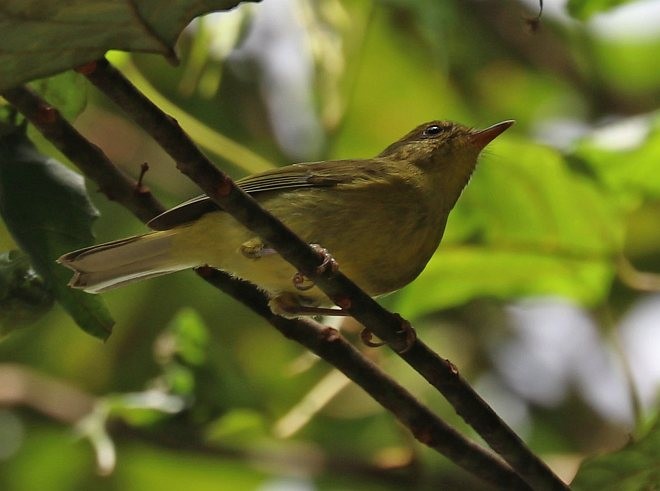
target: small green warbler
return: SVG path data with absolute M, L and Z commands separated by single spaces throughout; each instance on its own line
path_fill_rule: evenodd
M 341 271 L 371 296 L 387 294 L 403 287 L 419 275 L 440 243 L 448 216 L 475 168 L 479 153 L 486 145 L 512 125 L 514 121 L 504 121 L 483 130 L 474 130 L 453 122 L 433 121 L 417 127 L 373 158 L 295 164 L 246 177 L 236 183 L 308 243 L 321 245 L 336 261 Z M 149 225 L 155 232 L 82 249 L 62 256 L 58 261 L 76 272 L 69 286 L 97 293 L 139 280 L 203 265 L 212 266 L 253 283 L 269 294 L 271 310 L 292 317 L 330 310 L 318 308 L 333 304 L 316 286 L 301 284 L 294 268 L 258 237 L 216 206 L 208 197 L 202 196 L 186 202 L 154 218 Z

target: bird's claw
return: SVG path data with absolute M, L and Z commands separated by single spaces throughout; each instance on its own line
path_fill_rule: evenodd
M 416 332 L 409 322 L 396 313 L 395 315 L 400 319 L 401 327 L 396 333 L 401 335 L 403 339 L 403 345 L 401 348 L 397 348 L 396 351 L 400 354 L 404 353 L 410 350 L 417 340 Z M 361 340 L 366 346 L 376 348 L 388 343 L 381 341 L 377 342 L 373 340 L 373 333 L 365 328 L 360 334 Z
M 337 262 L 327 250 L 318 244 L 310 244 L 310 247 L 322 258 L 322 262 L 315 270 L 316 274 L 321 274 L 328 270 L 329 268 L 332 273 L 338 272 L 339 266 Z
M 369 347 L 374 348 L 380 347 L 386 344 L 385 342 L 381 341 L 377 342 L 372 340 L 374 336 L 372 332 L 365 328 L 360 332 L 360 337 L 363 343 L 364 344 Z
M 315 270 L 315 274 L 321 274 L 329 269 L 333 273 L 338 272 L 339 266 L 337 262 L 327 250 L 318 244 L 310 244 L 310 247 L 322 258 L 322 262 Z M 303 291 L 309 290 L 314 287 L 314 282 L 307 277 L 302 272 L 298 271 L 293 277 L 292 281 L 296 289 Z
M 304 274 L 300 272 L 296 272 L 293 277 L 292 281 L 295 288 L 301 291 L 305 291 L 309 290 L 314 287 L 314 282 L 310 280 Z

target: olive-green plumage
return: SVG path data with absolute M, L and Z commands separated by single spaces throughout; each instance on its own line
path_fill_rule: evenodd
M 372 296 L 388 293 L 405 286 L 421 272 L 440 243 L 448 215 L 474 170 L 481 149 L 511 125 L 511 121 L 502 122 L 485 130 L 476 131 L 454 123 L 434 121 L 419 126 L 374 158 L 295 164 L 244 178 L 238 184 L 306 241 L 323 246 L 339 264 L 340 270 Z M 72 252 L 58 260 L 76 272 L 70 286 L 98 292 L 141 279 L 201 265 L 209 265 L 229 272 L 262 288 L 274 299 L 272 306 L 296 304 L 315 306 L 331 304 L 330 300 L 316 287 L 301 292 L 292 281 L 296 270 L 253 234 L 220 209 L 208 197 L 200 197 L 182 204 L 155 218 L 150 225 L 156 232 Z

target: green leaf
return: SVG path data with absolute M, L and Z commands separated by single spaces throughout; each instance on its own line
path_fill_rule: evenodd
M 596 304 L 607 294 L 614 271 L 612 259 L 622 247 L 623 224 L 620 211 L 594 183 L 582 175 L 570 171 L 563 159 L 556 151 L 534 144 L 505 139 L 494 144 L 491 152 L 498 157 L 484 158 L 449 221 L 445 240 L 420 277 L 400 294 L 396 308 L 408 315 L 419 315 L 430 311 L 462 304 L 477 297 L 490 296 L 505 299 L 534 295 L 562 295 L 588 305 Z M 465 220 L 469 214 L 473 238 L 466 243 L 458 244 L 451 239 L 465 242 L 463 234 L 452 231 L 465 227 L 455 219 Z
M 41 155 L 24 135 L 21 129 L 0 138 L 0 212 L 9 230 L 19 246 L 29 255 L 36 270 L 45 280 L 55 297 L 83 329 L 94 336 L 105 339 L 109 336 L 114 322 L 100 297 L 69 288 L 67 284 L 71 276 L 69 271 L 55 262 L 58 257 L 69 251 L 90 245 L 93 241 L 91 226 L 98 213 L 87 196 L 82 177 L 55 160 Z
M 163 365 L 163 378 L 170 391 L 175 394 L 189 396 L 194 393 L 196 381 L 196 370 L 201 368 L 206 364 L 209 339 L 208 329 L 203 319 L 195 309 L 185 308 L 177 312 L 166 328 L 157 340 L 156 347 L 157 360 Z
M 598 132 L 593 136 L 580 142 L 571 157 L 595 174 L 609 188 L 616 193 L 623 202 L 638 203 L 642 198 L 660 199 L 660 180 L 650 177 L 658 175 L 660 168 L 660 117 L 656 116 L 654 121 L 648 122 L 637 118 Z
M 595 305 L 606 296 L 614 273 L 612 267 L 606 262 L 598 260 L 575 259 L 535 252 L 531 246 L 528 252 L 499 250 L 495 247 L 466 247 L 441 248 L 420 277 L 400 294 L 395 310 L 402 312 L 404 316 L 415 316 L 464 304 L 476 298 L 493 297 L 503 300 L 542 295 L 554 295 L 566 297 L 587 305 Z
M 53 298 L 51 292 L 46 286 L 42 278 L 38 276 L 32 267 L 27 256 L 18 251 L 11 251 L 0 254 L 0 338 L 14 330 L 36 321 L 53 306 Z
M 659 419 L 646 436 L 636 441 L 631 442 L 620 450 L 609 454 L 587 459 L 581 466 L 571 486 L 574 491 L 589 491 L 593 490 L 606 491 L 638 491 L 642 490 L 655 491 L 660 490 L 660 421 Z
M 581 20 L 586 20 L 593 15 L 633 1 L 631 0 L 569 0 L 567 6 L 568 12 L 574 17 Z
M 48 78 L 42 79 L 33 82 L 29 85 L 40 94 L 45 100 L 58 109 L 67 120 L 72 121 L 84 110 L 87 102 L 87 83 L 85 78 L 81 75 L 73 71 L 68 71 Z
M 128 51 L 159 53 L 169 56 L 181 31 L 194 17 L 211 11 L 228 10 L 240 4 L 239 0 L 181 0 L 164 4 L 159 0 L 119 0 L 110 2 L 105 0 L 5 0 L 0 11 L 0 92 L 27 81 L 51 75 L 75 67 L 102 57 L 106 51 L 113 49 Z
M 243 445 L 256 442 L 254 441 L 265 440 L 269 437 L 268 425 L 262 413 L 249 408 L 236 408 L 229 411 L 213 422 L 207 428 L 205 434 L 206 439 L 211 442 L 218 442 L 227 445 Z
M 171 354 L 186 364 L 192 366 L 198 366 L 203 364 L 206 360 L 207 348 L 209 340 L 208 329 L 203 319 L 197 311 L 190 308 L 186 308 L 180 310 L 170 322 L 166 333 L 169 338 L 169 343 Z

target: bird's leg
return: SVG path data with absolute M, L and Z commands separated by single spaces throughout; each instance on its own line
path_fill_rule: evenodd
M 287 318 L 295 318 L 305 316 L 350 316 L 348 312 L 342 309 L 327 308 L 302 305 L 296 295 L 291 293 L 283 293 L 269 300 L 269 307 L 274 314 Z
M 315 273 L 320 274 L 329 269 L 333 272 L 338 271 L 339 267 L 337 262 L 326 249 L 318 244 L 309 244 L 322 259 L 322 263 L 316 268 Z M 305 291 L 314 287 L 314 283 L 305 276 L 303 272 L 297 271 L 292 280 L 295 287 L 301 291 Z M 338 315 L 336 314 L 326 314 L 329 315 Z
M 249 240 L 243 243 L 240 247 L 240 251 L 243 255 L 249 259 L 253 259 L 255 260 L 265 256 L 272 255 L 277 253 L 274 248 L 267 247 L 263 241 L 257 237 Z

